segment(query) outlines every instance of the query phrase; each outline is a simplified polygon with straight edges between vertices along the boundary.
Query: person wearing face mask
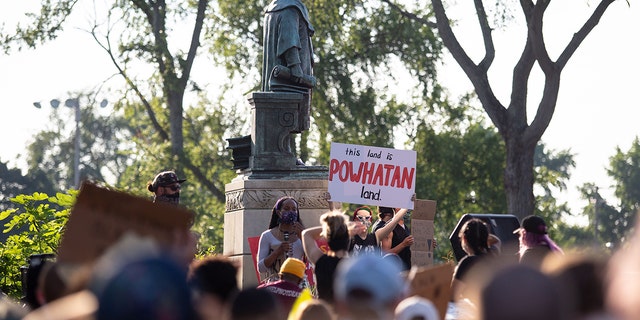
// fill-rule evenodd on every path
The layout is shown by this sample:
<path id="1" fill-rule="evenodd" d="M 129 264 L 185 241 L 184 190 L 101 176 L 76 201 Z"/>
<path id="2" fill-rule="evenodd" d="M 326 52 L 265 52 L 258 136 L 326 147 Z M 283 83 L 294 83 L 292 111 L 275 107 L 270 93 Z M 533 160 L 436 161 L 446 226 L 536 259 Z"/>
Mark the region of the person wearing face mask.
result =
<path id="1" fill-rule="evenodd" d="M 166 203 L 174 205 L 179 205 L 181 184 L 187 180 L 185 179 L 179 179 L 174 171 L 164 171 L 157 174 L 152 182 L 147 183 L 147 189 L 154 194 L 153 203 Z"/>
<path id="2" fill-rule="evenodd" d="M 174 171 L 164 171 L 157 174 L 153 180 L 147 184 L 147 189 L 154 194 L 153 203 L 164 203 L 176 206 L 180 206 L 180 195 L 181 185 L 187 179 L 179 179 L 177 175 Z M 168 249 L 175 255 L 179 262 L 188 266 L 198 252 L 198 242 L 201 235 L 197 232 L 192 230 L 188 230 L 184 233 L 176 232 L 172 247 Z M 189 229 L 193 225 L 195 217 L 195 213 L 192 213 Z"/>
<path id="3" fill-rule="evenodd" d="M 279 280 L 279 275 L 280 269 L 285 260 L 290 257 L 305 261 L 304 256 L 304 252 L 301 239 L 301 232 L 305 229 L 300 219 L 298 203 L 293 197 L 285 196 L 278 199 L 274 205 L 270 222 L 267 230 L 263 232 L 259 238 L 257 264 L 257 268 L 260 274 L 260 283 L 264 283 Z"/>
<path id="4" fill-rule="evenodd" d="M 372 223 L 372 211 L 368 206 L 363 206 L 356 209 L 352 216 L 352 221 L 356 223 L 357 227 L 357 234 L 352 237 L 351 240 L 349 250 L 350 256 L 357 256 L 363 254 L 372 254 L 381 255 L 380 244 L 391 232 L 406 213 L 407 209 L 400 209 L 393 218 L 383 226 L 373 231 L 369 231 Z"/>

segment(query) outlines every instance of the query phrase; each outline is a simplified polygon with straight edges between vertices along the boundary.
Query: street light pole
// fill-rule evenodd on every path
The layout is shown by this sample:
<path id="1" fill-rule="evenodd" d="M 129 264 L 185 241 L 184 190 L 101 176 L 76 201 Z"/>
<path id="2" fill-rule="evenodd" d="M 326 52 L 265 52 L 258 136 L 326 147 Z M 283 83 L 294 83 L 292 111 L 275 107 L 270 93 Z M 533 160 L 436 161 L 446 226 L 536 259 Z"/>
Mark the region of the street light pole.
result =
<path id="1" fill-rule="evenodd" d="M 73 182 L 74 186 L 78 189 L 80 188 L 80 154 L 81 136 L 80 127 L 81 119 L 80 98 L 70 98 L 65 100 L 65 106 L 74 109 L 75 115 L 75 125 L 74 148 L 74 162 L 73 166 L 74 176 Z M 51 106 L 55 109 L 60 105 L 60 100 L 56 99 L 52 99 L 50 102 Z M 100 107 L 103 108 L 107 106 L 108 102 L 105 98 L 100 103 Z M 40 102 L 33 102 L 34 106 L 37 108 L 41 108 Z"/>
<path id="2" fill-rule="evenodd" d="M 67 99 L 65 102 L 65 106 L 72 108 L 74 108 L 75 114 L 75 130 L 74 153 L 74 185 L 78 190 L 80 187 L 80 165 L 79 161 L 80 155 L 80 142 L 81 137 L 80 132 L 80 128 L 81 116 L 79 100 L 77 97 L 73 99 Z"/>
<path id="3" fill-rule="evenodd" d="M 596 193 L 596 197 L 594 207 L 594 233 L 596 244 L 598 247 L 600 244 L 599 237 L 599 233 L 598 229 L 599 225 L 599 215 L 598 217 L 599 211 L 599 207 L 600 203 L 599 194 Z"/>
<path id="4" fill-rule="evenodd" d="M 594 243 L 596 247 L 599 247 L 600 243 L 598 237 L 598 218 L 600 201 L 600 196 L 598 192 L 598 187 L 596 187 L 594 197 L 590 200 L 593 205 L 593 217 L 594 239 Z"/>

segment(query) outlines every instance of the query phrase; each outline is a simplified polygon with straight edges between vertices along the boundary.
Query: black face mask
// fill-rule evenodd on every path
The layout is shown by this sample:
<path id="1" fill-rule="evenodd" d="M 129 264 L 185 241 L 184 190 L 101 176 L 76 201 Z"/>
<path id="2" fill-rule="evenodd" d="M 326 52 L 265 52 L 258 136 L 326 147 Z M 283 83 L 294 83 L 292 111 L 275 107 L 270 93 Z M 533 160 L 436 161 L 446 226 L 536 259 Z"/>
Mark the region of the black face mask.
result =
<path id="1" fill-rule="evenodd" d="M 168 194 L 155 196 L 154 201 L 156 203 L 162 202 L 174 205 L 179 205 L 179 200 L 180 196 L 179 192 L 172 194 Z"/>

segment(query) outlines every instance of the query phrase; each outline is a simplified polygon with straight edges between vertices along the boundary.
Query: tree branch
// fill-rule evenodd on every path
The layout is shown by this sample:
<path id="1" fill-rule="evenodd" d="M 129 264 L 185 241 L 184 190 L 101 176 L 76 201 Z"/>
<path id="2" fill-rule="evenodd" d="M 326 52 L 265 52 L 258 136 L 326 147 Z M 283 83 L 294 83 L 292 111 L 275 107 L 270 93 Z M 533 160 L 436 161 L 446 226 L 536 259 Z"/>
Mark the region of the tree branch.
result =
<path id="1" fill-rule="evenodd" d="M 526 128 L 528 124 L 527 119 L 527 106 L 528 84 L 529 78 L 536 60 L 533 52 L 532 45 L 531 36 L 527 33 L 527 40 L 520 57 L 513 70 L 513 75 L 510 102 L 508 109 L 509 117 L 510 121 L 515 121 L 514 126 L 520 128 Z M 529 23 L 533 4 L 530 0 L 529 1 L 523 0 L 521 4 L 526 21 Z"/>
<path id="2" fill-rule="evenodd" d="M 128 84 L 138 97 L 142 103 L 150 119 L 153 126 L 160 136 L 162 140 L 169 140 L 168 134 L 160 124 L 157 119 L 151 105 L 134 82 L 120 65 L 114 56 L 110 40 L 110 28 L 105 36 L 106 44 L 102 43 L 98 38 L 96 32 L 97 25 L 94 25 L 91 34 L 94 39 L 98 44 L 109 56 L 111 61 L 125 81 Z"/>
<path id="3" fill-rule="evenodd" d="M 523 143 L 530 144 L 537 143 L 548 126 L 554 114 L 559 90 L 561 70 L 549 56 L 544 39 L 543 30 L 543 18 L 550 1 L 546 0 L 537 2 L 532 6 L 522 7 L 525 11 L 525 15 L 529 17 L 528 22 L 528 41 L 531 45 L 533 53 L 540 67 L 545 75 L 545 84 L 541 100 L 537 107 L 536 114 L 531 124 L 524 132 L 522 138 Z"/>
<path id="4" fill-rule="evenodd" d="M 176 78 L 174 70 L 173 57 L 168 51 L 167 34 L 165 16 L 166 18 L 166 5 L 164 0 L 160 0 L 156 1 L 151 1 L 152 5 L 152 12 L 151 20 L 148 21 L 152 28 L 155 41 L 154 49 L 161 76 L 166 73 L 170 73 L 172 80 Z M 163 79 L 167 79 L 167 77 L 163 75 Z"/>
<path id="5" fill-rule="evenodd" d="M 484 66 L 481 68 L 476 65 L 467 54 L 460 44 L 452 30 L 443 5 L 441 0 L 433 0 L 432 5 L 435 13 L 438 30 L 442 39 L 444 44 L 471 81 L 480 100 L 484 109 L 496 127 L 503 133 L 506 128 L 507 121 L 506 116 L 506 110 L 494 95 L 488 80 L 487 72 L 489 65 Z M 490 59 L 486 58 L 492 54 L 486 51 L 485 58 L 488 64 Z M 488 34 L 490 38 L 490 31 Z"/>
<path id="6" fill-rule="evenodd" d="M 182 153 L 180 157 L 182 163 L 193 173 L 197 180 L 201 182 L 219 201 L 224 203 L 226 200 L 226 195 L 221 190 L 217 188 L 211 180 L 209 180 L 199 167 L 193 164 L 188 157 L 184 156 Z"/>
<path id="7" fill-rule="evenodd" d="M 5 54 L 9 54 L 12 48 L 21 51 L 24 45 L 34 50 L 38 45 L 43 44 L 50 40 L 54 40 L 63 29 L 63 25 L 68 17 L 72 12 L 78 0 L 58 0 L 52 4 L 50 0 L 42 3 L 39 14 L 25 14 L 29 17 L 34 19 L 27 23 L 27 27 L 22 27 L 19 23 L 16 27 L 15 33 L 8 35 L 3 34 L 3 24 L 0 28 L 0 47 Z"/>
<path id="8" fill-rule="evenodd" d="M 190 77 L 190 72 L 193 65 L 194 60 L 196 56 L 196 52 L 200 45 L 199 39 L 202 31 L 205 15 L 206 9 L 208 5 L 209 0 L 199 0 L 195 24 L 194 25 L 194 29 L 188 54 L 184 64 L 180 81 L 181 83 L 181 87 L 186 87 L 188 81 Z"/>
<path id="9" fill-rule="evenodd" d="M 482 71 L 486 73 L 491 65 L 495 57 L 495 48 L 492 40 L 491 31 L 492 31 L 488 23 L 486 12 L 485 12 L 482 0 L 474 0 L 474 4 L 476 9 L 476 12 L 481 30 L 484 44 L 485 48 L 485 56 L 482 61 L 478 65 Z"/>
<path id="10" fill-rule="evenodd" d="M 560 83 L 560 71 L 557 72 L 545 77 L 545 84 L 541 101 L 540 102 L 534 119 L 523 135 L 523 141 L 529 143 L 536 143 L 538 142 L 548 126 L 553 116 L 557 102 Z"/>
<path id="11" fill-rule="evenodd" d="M 542 47 L 535 51 L 538 61 L 545 72 L 545 87 L 543 93 L 543 97 L 539 105 L 535 117 L 525 135 L 525 139 L 531 140 L 532 139 L 539 140 L 551 121 L 556 106 L 560 82 L 560 78 L 561 72 L 570 58 L 591 31 L 598 23 L 600 19 L 608 7 L 614 0 L 602 0 L 591 16 L 574 36 L 559 58 L 557 62 L 553 63 L 546 53 L 546 50 L 541 36 L 536 41 L 542 42 Z M 538 15 L 537 10 L 545 11 L 546 7 L 542 9 L 534 9 L 534 16 Z M 541 34 L 541 21 L 540 25 L 536 27 Z M 541 20 L 541 17 L 536 17 L 532 20 Z M 537 55 L 542 53 L 542 57 Z"/>
<path id="12" fill-rule="evenodd" d="M 535 4 L 531 13 L 531 18 L 528 23 L 529 37 L 532 43 L 533 50 L 537 60 L 541 68 L 546 75 L 554 72 L 555 64 L 550 58 L 545 45 L 543 33 L 543 20 L 544 14 L 551 0 L 545 0 L 543 1 L 539 1 Z"/>
<path id="13" fill-rule="evenodd" d="M 558 59 L 557 64 L 559 69 L 563 69 L 567 62 L 587 36 L 599 22 L 604 13 L 607 9 L 610 4 L 616 0 L 602 0 L 596 8 L 591 16 L 574 36 L 570 42 L 562 53 Z"/>
<path id="14" fill-rule="evenodd" d="M 411 20 L 421 23 L 428 26 L 432 28 L 437 28 L 437 25 L 431 21 L 428 20 L 420 17 L 413 13 L 407 11 L 398 5 L 394 3 L 389 0 L 382 0 L 383 3 L 387 3 L 391 8 L 397 11 L 402 15 L 410 19 Z"/>

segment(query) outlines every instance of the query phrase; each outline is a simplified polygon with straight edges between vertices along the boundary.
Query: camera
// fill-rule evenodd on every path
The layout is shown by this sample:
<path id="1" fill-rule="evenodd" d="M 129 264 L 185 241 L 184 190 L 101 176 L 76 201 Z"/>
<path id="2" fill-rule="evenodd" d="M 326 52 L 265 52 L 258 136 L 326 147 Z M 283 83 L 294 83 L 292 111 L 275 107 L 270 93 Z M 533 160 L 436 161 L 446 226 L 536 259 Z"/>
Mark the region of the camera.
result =
<path id="1" fill-rule="evenodd" d="M 21 285 L 23 296 L 21 299 L 22 302 L 27 304 L 31 309 L 37 309 L 40 305 L 36 297 L 36 290 L 38 286 L 38 281 L 40 273 L 44 265 L 49 261 L 54 261 L 56 256 L 52 253 L 43 253 L 41 254 L 36 254 L 30 255 L 27 259 L 27 265 L 20 266 L 21 280 Z"/>

